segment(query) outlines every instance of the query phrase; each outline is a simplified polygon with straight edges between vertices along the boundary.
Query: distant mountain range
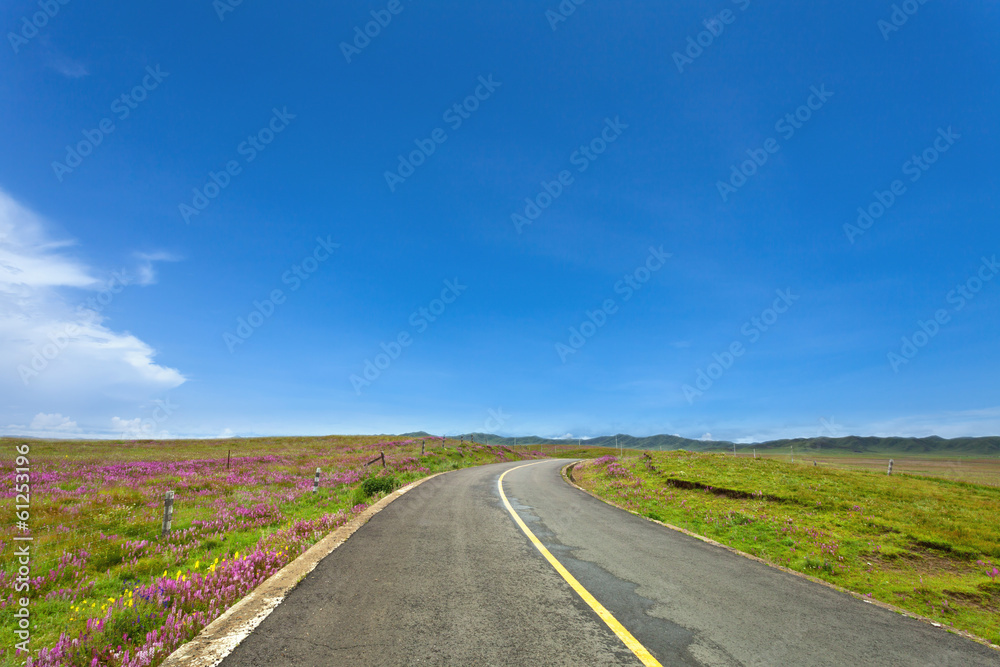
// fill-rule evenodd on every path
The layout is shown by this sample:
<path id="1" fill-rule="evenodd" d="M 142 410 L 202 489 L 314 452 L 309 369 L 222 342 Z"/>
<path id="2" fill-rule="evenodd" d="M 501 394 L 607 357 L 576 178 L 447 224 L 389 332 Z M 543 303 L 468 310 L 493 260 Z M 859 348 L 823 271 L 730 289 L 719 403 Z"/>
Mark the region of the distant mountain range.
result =
<path id="1" fill-rule="evenodd" d="M 1000 436 L 955 438 L 949 439 L 933 436 L 921 438 L 903 437 L 874 437 L 849 436 L 834 438 L 826 437 L 786 439 L 747 444 L 735 444 L 737 450 L 757 449 L 767 453 L 790 451 L 793 446 L 796 453 L 865 454 L 955 455 L 968 456 L 1000 456 Z M 658 435 L 641 437 L 620 434 L 580 440 L 587 446 L 615 447 L 616 439 L 626 448 L 648 450 L 727 451 L 732 451 L 734 443 L 729 441 L 696 440 L 674 435 Z M 447 437 L 484 443 L 508 445 L 547 444 L 570 445 L 578 441 L 569 439 L 545 438 L 534 436 L 505 437 L 484 433 L 466 433 Z M 412 437 L 428 436 L 425 432 L 403 434 Z"/>

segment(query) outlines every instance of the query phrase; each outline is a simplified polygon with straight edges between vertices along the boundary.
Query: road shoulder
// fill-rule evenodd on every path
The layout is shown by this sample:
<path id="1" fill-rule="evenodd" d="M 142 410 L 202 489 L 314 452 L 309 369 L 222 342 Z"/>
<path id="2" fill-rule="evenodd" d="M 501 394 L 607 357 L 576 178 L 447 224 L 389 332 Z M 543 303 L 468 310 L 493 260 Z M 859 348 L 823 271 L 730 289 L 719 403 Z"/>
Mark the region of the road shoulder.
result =
<path id="1" fill-rule="evenodd" d="M 195 638 L 179 647 L 162 663 L 162 667 L 214 667 L 222 662 L 285 598 L 320 562 L 340 546 L 375 515 L 404 494 L 427 481 L 451 471 L 434 474 L 415 481 L 385 496 L 346 524 L 336 529 L 268 579 L 207 626 Z"/>

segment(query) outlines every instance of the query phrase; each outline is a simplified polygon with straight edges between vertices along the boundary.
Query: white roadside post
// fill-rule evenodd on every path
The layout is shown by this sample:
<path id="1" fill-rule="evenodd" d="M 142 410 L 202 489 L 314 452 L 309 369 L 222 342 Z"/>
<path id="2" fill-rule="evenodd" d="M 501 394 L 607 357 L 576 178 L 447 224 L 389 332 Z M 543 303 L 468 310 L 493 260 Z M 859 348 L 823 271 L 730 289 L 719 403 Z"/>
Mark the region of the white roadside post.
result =
<path id="1" fill-rule="evenodd" d="M 890 459 L 888 464 L 887 475 L 891 475 L 892 473 L 893 461 L 894 460 Z"/>
<path id="2" fill-rule="evenodd" d="M 318 491 L 319 481 L 320 479 L 321 469 L 317 468 L 315 472 L 312 491 L 315 493 Z"/>

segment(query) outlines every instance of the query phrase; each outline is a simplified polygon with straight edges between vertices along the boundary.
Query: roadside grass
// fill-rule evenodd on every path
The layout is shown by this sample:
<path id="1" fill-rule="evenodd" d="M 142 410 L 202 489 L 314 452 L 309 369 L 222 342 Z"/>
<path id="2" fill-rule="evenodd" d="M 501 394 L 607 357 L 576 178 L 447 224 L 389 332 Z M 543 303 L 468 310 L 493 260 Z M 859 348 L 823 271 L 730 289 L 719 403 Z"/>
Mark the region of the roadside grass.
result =
<path id="1" fill-rule="evenodd" d="M 921 475 L 994 486 L 1000 486 L 1000 458 L 985 458 L 973 456 L 940 455 L 928 454 L 914 455 L 889 452 L 869 452 L 862 454 L 840 451 L 810 450 L 805 452 L 795 451 L 795 461 L 810 464 L 815 460 L 820 467 L 825 466 L 885 473 L 889 459 L 894 461 L 893 474 Z M 758 452 L 759 456 L 790 462 L 790 454 L 769 451 Z M 740 451 L 740 456 L 753 456 L 745 451 Z"/>
<path id="2" fill-rule="evenodd" d="M 400 439 L 367 437 L 269 438 L 210 441 L 57 441 L 2 439 L 5 485 L 0 493 L 13 513 L 16 445 L 29 446 L 31 486 L 29 533 L 17 531 L 12 521 L 0 528 L 0 543 L 6 556 L 25 543 L 13 540 L 16 535 L 32 535 L 30 591 L 16 592 L 18 559 L 5 557 L 0 576 L 0 667 L 23 665 L 29 654 L 37 667 L 58 665 L 143 667 L 156 664 L 311 545 L 393 489 L 436 472 L 496 462 L 540 458 L 541 454 L 432 438 Z M 28 654 L 16 650 L 17 598 L 30 597 L 31 634 Z M 164 491 L 176 492 L 171 534 L 161 537 Z M 322 470 L 318 492 L 311 492 L 316 467 Z M 363 465 L 384 451 L 386 464 Z M 426 455 L 421 457 L 421 440 L 426 441 Z"/>
<path id="3" fill-rule="evenodd" d="M 928 477 L 836 469 L 777 460 L 682 452 L 656 452 L 621 459 L 612 455 L 578 464 L 572 474 L 578 485 L 635 513 L 684 528 L 763 559 L 824 580 L 930 618 L 948 627 L 967 631 L 1000 645 L 1000 488 Z"/>

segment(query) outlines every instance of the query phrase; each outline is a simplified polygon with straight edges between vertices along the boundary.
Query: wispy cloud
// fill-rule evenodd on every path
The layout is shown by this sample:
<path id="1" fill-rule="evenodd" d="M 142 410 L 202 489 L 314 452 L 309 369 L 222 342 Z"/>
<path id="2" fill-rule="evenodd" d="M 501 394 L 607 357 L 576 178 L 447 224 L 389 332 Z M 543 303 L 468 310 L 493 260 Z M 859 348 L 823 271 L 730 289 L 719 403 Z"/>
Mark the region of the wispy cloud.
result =
<path id="1" fill-rule="evenodd" d="M 52 43 L 48 36 L 43 36 L 40 41 L 42 48 L 42 56 L 45 66 L 69 78 L 81 78 L 89 75 L 89 71 L 86 65 L 82 62 L 65 55 L 57 48 Z"/>
<path id="2" fill-rule="evenodd" d="M 137 265 L 134 270 L 135 272 L 136 283 L 143 286 L 148 285 L 155 284 L 156 280 L 156 276 L 154 262 L 173 262 L 180 261 L 181 258 L 168 252 L 158 252 L 148 253 L 138 252 L 133 254 L 137 261 Z"/>
<path id="3" fill-rule="evenodd" d="M 54 60 L 50 60 L 47 64 L 50 68 L 69 78 L 81 78 L 89 75 L 89 71 L 83 63 L 66 58 L 59 58 Z"/>
<path id="4" fill-rule="evenodd" d="M 17 421 L 28 420 L 30 414 L 59 415 L 55 410 L 72 413 L 82 403 L 98 404 L 110 397 L 138 401 L 185 383 L 185 377 L 175 369 L 154 363 L 155 349 L 131 333 L 111 330 L 101 312 L 81 305 L 84 295 L 105 289 L 107 282 L 97 277 L 97 271 L 66 251 L 74 245 L 71 241 L 49 239 L 46 221 L 0 190 L 0 367 L 0 398 L 20 414 L 8 416 Z M 151 263 L 168 258 L 164 253 L 139 255 L 140 285 L 155 281 Z"/>

